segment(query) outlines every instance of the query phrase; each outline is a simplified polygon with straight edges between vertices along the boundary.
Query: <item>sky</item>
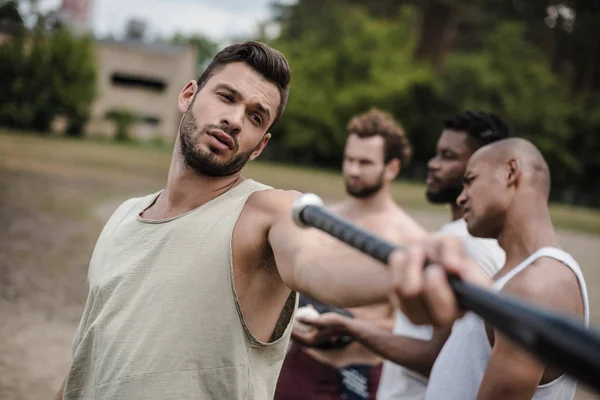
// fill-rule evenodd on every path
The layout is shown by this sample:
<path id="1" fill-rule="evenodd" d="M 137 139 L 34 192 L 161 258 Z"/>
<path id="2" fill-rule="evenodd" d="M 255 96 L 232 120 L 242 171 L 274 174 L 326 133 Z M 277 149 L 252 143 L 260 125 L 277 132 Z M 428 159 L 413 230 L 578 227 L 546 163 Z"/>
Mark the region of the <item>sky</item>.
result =
<path id="1" fill-rule="evenodd" d="M 227 41 L 229 37 L 253 35 L 260 22 L 267 20 L 270 14 L 269 4 L 273 0 L 92 0 L 92 15 L 91 20 L 93 32 L 100 38 L 111 34 L 117 37 L 121 35 L 126 22 L 131 18 L 138 18 L 147 22 L 150 36 L 171 37 L 176 31 L 186 34 L 201 33 L 219 42 Z M 61 0 L 39 0 L 39 7 L 44 10 L 59 8 Z M 293 3 L 295 0 L 284 0 L 283 3 Z"/>

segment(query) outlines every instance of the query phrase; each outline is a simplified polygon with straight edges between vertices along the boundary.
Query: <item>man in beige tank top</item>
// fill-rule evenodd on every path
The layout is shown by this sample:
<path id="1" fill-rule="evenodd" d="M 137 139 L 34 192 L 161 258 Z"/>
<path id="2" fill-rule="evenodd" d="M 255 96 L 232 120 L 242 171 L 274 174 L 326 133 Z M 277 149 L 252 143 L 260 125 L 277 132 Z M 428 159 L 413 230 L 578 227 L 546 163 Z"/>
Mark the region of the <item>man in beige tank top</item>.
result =
<path id="1" fill-rule="evenodd" d="M 544 158 L 534 145 L 524 139 L 510 138 L 480 148 L 470 159 L 464 177 L 464 188 L 457 201 L 463 210 L 469 231 L 475 236 L 496 238 L 506 253 L 506 263 L 493 280 L 482 272 L 465 253 L 460 242 L 451 238 L 429 240 L 424 244 L 412 247 L 409 255 L 397 252 L 392 257 L 395 290 L 402 309 L 411 320 L 418 324 L 429 323 L 441 327 L 452 327 L 452 333 L 435 362 L 426 392 L 426 399 L 540 399 L 571 400 L 575 395 L 576 383 L 554 368 L 548 368 L 501 333 L 484 322 L 476 314 L 459 312 L 458 304 L 445 276 L 447 271 L 492 290 L 521 298 L 531 303 L 571 316 L 589 324 L 589 303 L 584 278 L 576 261 L 560 248 L 559 238 L 553 227 L 548 207 L 550 188 L 550 174 Z M 432 264 L 423 271 L 425 256 Z"/>
<path id="2" fill-rule="evenodd" d="M 409 164 L 411 148 L 403 130 L 392 117 L 380 111 L 374 109 L 352 118 L 347 127 L 347 137 L 342 168 L 348 199 L 331 207 L 341 216 L 393 242 L 407 245 L 426 238 L 426 231 L 398 206 L 391 196 L 390 187 L 402 167 Z M 382 359 L 355 341 L 344 346 L 340 345 L 335 332 L 320 331 L 314 328 L 305 331 L 301 326 L 295 326 L 292 335 L 294 342 L 284 362 L 274 399 L 281 400 L 340 399 L 344 398 L 359 399 L 374 399 L 378 386 Z M 348 310 L 355 319 L 392 331 L 395 312 L 388 301 L 377 304 Z M 323 307 L 322 312 L 326 312 L 327 308 Z"/>
<path id="3" fill-rule="evenodd" d="M 269 130 L 281 116 L 287 102 L 290 71 L 283 54 L 257 41 L 231 45 L 218 53 L 199 79 L 188 82 L 179 94 L 177 108 L 183 113 L 164 190 L 124 202 L 107 222 L 94 249 L 88 272 L 89 295 L 72 345 L 72 364 L 57 398 L 72 399 L 272 399 L 289 340 L 298 291 L 328 304 L 344 307 L 360 306 L 387 301 L 390 288 L 388 272 L 382 265 L 317 230 L 297 228 L 291 217 L 292 203 L 301 193 L 274 189 L 242 176 L 243 165 L 259 156 L 271 138 Z"/>

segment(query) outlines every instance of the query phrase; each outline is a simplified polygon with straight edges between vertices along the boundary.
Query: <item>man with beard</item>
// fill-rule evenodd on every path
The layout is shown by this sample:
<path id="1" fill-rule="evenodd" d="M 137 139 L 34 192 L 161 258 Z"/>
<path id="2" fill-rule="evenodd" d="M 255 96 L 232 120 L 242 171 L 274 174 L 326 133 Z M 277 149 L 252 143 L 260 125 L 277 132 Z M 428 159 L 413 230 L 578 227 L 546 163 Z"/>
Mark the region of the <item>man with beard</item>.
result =
<path id="1" fill-rule="evenodd" d="M 395 243 L 406 245 L 422 240 L 428 235 L 420 226 L 396 204 L 391 195 L 390 189 L 401 168 L 409 164 L 412 149 L 403 130 L 392 117 L 376 109 L 354 117 L 347 126 L 347 137 L 342 168 L 348 198 L 330 208 L 339 215 Z M 292 334 L 294 341 L 283 364 L 275 396 L 275 400 L 312 399 L 374 399 L 378 387 L 382 361 L 380 357 L 356 342 L 344 345 L 336 345 L 337 334 L 314 329 L 306 331 L 296 324 Z M 394 312 L 389 302 L 385 302 L 347 310 L 357 320 L 392 331 Z"/>
<path id="2" fill-rule="evenodd" d="M 455 202 L 463 187 L 462 180 L 468 160 L 475 151 L 485 145 L 510 136 L 509 128 L 502 119 L 491 113 L 480 111 L 465 111 L 445 121 L 443 131 L 438 141 L 435 156 L 428 162 L 427 198 L 431 204 L 450 204 L 452 221 L 444 225 L 436 234 L 442 236 L 456 236 L 460 238 L 467 251 L 481 269 L 489 276 L 493 276 L 504 264 L 505 255 L 495 239 L 475 238 L 469 235 L 461 209 Z M 401 313 L 397 311 L 395 325 L 392 333 L 377 326 L 331 313 L 321 315 L 318 320 L 302 321 L 325 330 L 335 332 L 339 335 L 348 335 L 385 359 L 379 389 L 377 395 L 377 400 L 420 399 L 424 398 L 430 371 L 436 358 L 449 335 L 449 329 L 434 330 L 431 326 L 416 326 Z"/>
<path id="3" fill-rule="evenodd" d="M 241 175 L 245 163 L 258 157 L 271 137 L 268 129 L 281 117 L 287 101 L 290 73 L 286 58 L 276 50 L 256 41 L 228 46 L 217 54 L 198 80 L 189 81 L 178 96 L 178 109 L 183 113 L 165 188 L 148 196 L 127 200 L 115 211 L 100 234 L 89 265 L 87 301 L 72 344 L 72 364 L 57 398 L 72 399 L 271 399 L 289 341 L 298 291 L 338 307 L 353 307 L 387 301 L 391 289 L 388 271 L 379 263 L 319 231 L 296 227 L 290 209 L 301 193 L 273 189 Z"/>

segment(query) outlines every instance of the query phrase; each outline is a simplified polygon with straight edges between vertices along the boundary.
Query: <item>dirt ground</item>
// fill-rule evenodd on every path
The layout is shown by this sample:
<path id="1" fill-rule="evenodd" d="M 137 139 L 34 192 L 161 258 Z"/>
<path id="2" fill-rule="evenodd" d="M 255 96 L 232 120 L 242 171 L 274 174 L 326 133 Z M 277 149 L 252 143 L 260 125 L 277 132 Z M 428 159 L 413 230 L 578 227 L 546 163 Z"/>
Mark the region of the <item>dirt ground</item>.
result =
<path id="1" fill-rule="evenodd" d="M 96 239 L 106 219 L 119 202 L 129 197 L 149 193 L 163 187 L 169 155 L 105 147 L 90 154 L 90 147 L 71 143 L 28 141 L 0 136 L 0 400 L 52 399 L 69 367 L 71 341 L 85 302 L 87 265 Z M 600 271 L 597 267 L 600 244 L 600 236 L 560 231 L 564 246 L 581 264 L 586 276 L 592 307 L 592 322 L 600 326 Z M 410 210 L 428 229 L 435 230 L 446 221 L 446 213 L 415 210 Z M 578 399 L 599 398 L 580 388 Z"/>

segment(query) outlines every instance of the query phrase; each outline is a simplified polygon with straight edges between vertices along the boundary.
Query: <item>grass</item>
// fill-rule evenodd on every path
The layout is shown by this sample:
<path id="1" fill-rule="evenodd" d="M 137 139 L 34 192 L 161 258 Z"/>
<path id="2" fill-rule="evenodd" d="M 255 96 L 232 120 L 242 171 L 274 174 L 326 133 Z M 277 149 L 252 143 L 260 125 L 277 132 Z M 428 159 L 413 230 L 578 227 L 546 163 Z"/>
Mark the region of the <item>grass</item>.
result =
<path id="1" fill-rule="evenodd" d="M 115 186 L 134 184 L 140 191 L 159 189 L 164 185 L 171 155 L 171 149 L 148 146 L 144 147 L 131 144 L 64 139 L 60 138 L 18 134 L 0 134 L 0 168 L 66 176 L 81 176 L 92 181 L 96 180 L 113 179 Z M 245 175 L 277 188 L 298 190 L 304 192 L 313 192 L 330 201 L 339 200 L 345 196 L 343 183 L 338 172 L 310 168 L 255 161 L 248 163 Z M 552 204 L 550 208 L 553 220 L 557 228 L 596 234 L 600 234 L 600 210 L 556 204 Z M 394 183 L 392 191 L 395 199 L 405 208 L 423 210 L 429 212 L 447 212 L 445 207 L 433 206 L 425 201 L 423 184 L 400 181 Z M 101 199 L 110 197 L 119 193 L 104 189 L 99 195 Z"/>

